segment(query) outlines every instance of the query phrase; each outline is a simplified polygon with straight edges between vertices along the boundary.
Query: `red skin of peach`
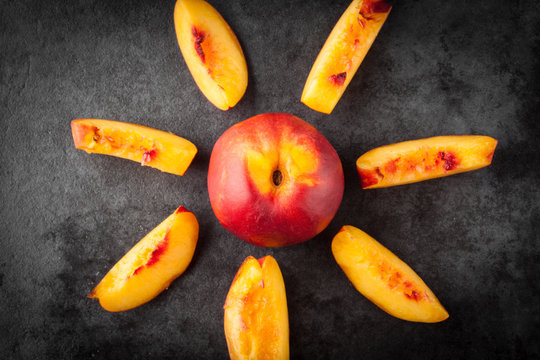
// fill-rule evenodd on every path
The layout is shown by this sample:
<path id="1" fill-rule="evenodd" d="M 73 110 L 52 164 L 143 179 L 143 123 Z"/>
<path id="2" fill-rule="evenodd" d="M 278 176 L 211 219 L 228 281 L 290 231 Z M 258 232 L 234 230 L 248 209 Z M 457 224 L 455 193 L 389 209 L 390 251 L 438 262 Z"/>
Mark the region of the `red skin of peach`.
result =
<path id="1" fill-rule="evenodd" d="M 233 234 L 247 242 L 260 246 L 286 246 L 309 240 L 323 230 L 329 223 L 337 211 L 342 199 L 344 184 L 343 170 L 338 155 L 326 138 L 312 126 L 300 119 L 291 115 L 274 113 L 255 116 L 228 129 L 217 141 L 211 155 L 208 177 L 208 187 L 211 204 L 220 223 Z M 317 185 L 311 186 L 293 181 L 290 191 L 265 194 L 261 193 L 247 170 L 245 154 L 248 149 L 259 149 L 263 142 L 280 151 L 280 143 L 289 141 L 295 142 L 310 149 L 310 156 L 318 157 L 318 165 L 315 171 L 309 175 Z"/>

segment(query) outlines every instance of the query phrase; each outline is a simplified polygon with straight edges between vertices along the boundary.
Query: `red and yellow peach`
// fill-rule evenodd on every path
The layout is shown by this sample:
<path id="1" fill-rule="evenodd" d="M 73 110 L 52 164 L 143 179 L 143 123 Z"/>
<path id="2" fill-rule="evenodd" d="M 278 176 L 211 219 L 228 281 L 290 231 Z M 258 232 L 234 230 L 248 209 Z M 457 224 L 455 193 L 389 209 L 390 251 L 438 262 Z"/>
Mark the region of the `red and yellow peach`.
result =
<path id="1" fill-rule="evenodd" d="M 300 119 L 289 114 L 273 114 L 259 115 L 239 123 L 228 129 L 217 141 L 211 155 L 208 176 L 208 187 L 211 204 L 217 218 L 225 228 L 238 237 L 250 243 L 261 246 L 283 246 L 295 244 L 310 239 L 322 231 L 333 218 L 341 202 L 344 188 L 344 180 L 341 162 L 335 150 L 321 133 L 312 126 Z"/>

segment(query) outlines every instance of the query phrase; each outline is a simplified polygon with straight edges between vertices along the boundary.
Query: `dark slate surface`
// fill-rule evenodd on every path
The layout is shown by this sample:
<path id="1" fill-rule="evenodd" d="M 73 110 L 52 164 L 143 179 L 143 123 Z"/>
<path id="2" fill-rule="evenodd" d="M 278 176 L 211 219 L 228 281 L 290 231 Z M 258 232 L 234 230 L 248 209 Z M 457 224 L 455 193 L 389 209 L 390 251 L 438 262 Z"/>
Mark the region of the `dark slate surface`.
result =
<path id="1" fill-rule="evenodd" d="M 540 8 L 537 1 L 394 1 L 395 7 L 375 43 L 332 116 L 316 113 L 299 102 L 304 82 L 317 53 L 349 1 L 211 1 L 235 30 L 246 55 L 250 74 L 247 92 L 237 107 L 225 113 L 215 108 L 200 94 L 179 52 L 173 26 L 173 1 L 0 1 L 0 186 L 0 359 L 34 359 L 108 358 L 113 359 L 184 358 L 227 359 L 222 306 L 232 278 L 245 257 L 272 254 L 280 264 L 286 284 L 289 309 L 292 359 L 480 358 L 530 358 L 539 356 L 539 201 L 539 61 Z M 244 119 L 263 112 L 290 112 L 313 124 L 333 143 L 343 162 L 346 178 L 344 201 L 334 220 L 324 232 L 307 243 L 283 249 L 256 248 L 233 237 L 220 226 L 210 209 L 205 177 L 213 143 L 226 128 Z M 181 203 L 198 215 L 202 230 L 194 260 L 185 274 L 153 301 L 127 313 L 109 314 L 86 296 L 105 273 L 133 245 Z M 445 322 L 431 325 L 411 323 L 388 316 L 355 291 L 329 252 L 332 237 L 344 223 L 354 225 L 368 232 L 413 267 L 433 290 L 452 316 Z M 500 140 L 492 166 L 475 172 L 384 190 L 361 191 L 355 171 L 355 158 L 371 148 L 388 143 L 445 134 L 487 134 Z M 87 154 L 73 147 L 69 124 L 72 118 L 95 117 L 138 123 L 173 132 L 194 142 L 200 151 L 185 177 L 170 175 L 120 159 Z"/>

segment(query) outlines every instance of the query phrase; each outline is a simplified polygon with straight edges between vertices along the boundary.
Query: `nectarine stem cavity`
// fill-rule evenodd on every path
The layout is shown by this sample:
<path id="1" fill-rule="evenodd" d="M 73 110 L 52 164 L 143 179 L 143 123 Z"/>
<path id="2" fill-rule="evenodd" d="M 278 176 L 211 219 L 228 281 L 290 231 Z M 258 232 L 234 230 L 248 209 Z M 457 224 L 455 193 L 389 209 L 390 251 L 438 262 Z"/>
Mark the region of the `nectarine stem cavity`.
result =
<path id="1" fill-rule="evenodd" d="M 276 170 L 273 172 L 272 179 L 275 186 L 279 186 L 282 182 L 283 178 L 283 176 L 280 170 Z"/>

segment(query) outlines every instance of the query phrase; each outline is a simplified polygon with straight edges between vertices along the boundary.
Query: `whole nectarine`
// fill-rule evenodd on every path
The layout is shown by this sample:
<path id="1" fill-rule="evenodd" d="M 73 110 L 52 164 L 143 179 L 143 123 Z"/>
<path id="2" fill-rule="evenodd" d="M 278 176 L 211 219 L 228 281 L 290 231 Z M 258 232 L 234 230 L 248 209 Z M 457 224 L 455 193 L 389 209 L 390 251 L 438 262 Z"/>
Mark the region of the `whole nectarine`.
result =
<path id="1" fill-rule="evenodd" d="M 333 218 L 341 202 L 344 188 L 344 178 L 341 162 L 335 150 L 322 134 L 307 122 L 289 114 L 270 113 L 258 115 L 235 125 L 227 130 L 217 141 L 211 155 L 208 176 L 208 187 L 211 204 L 218 219 L 225 228 L 238 237 L 255 245 L 276 247 L 296 244 L 310 239 L 322 231 Z"/>

